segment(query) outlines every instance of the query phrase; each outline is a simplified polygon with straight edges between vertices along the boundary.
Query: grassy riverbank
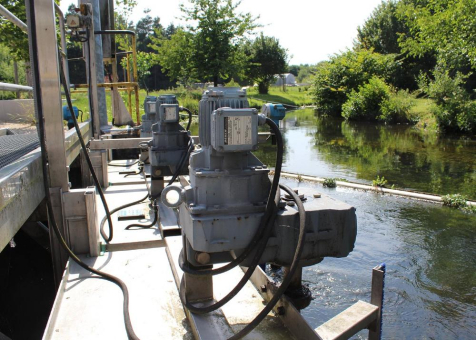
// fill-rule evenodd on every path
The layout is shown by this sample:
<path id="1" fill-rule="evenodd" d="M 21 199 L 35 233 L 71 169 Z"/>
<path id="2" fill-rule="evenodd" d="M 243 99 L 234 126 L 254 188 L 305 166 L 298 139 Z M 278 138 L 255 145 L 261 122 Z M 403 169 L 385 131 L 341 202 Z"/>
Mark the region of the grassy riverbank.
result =
<path id="1" fill-rule="evenodd" d="M 259 94 L 257 88 L 251 88 L 247 89 L 248 98 L 251 106 L 260 109 L 263 104 L 267 102 L 280 103 L 294 107 L 308 106 L 313 104 L 311 98 L 308 96 L 307 87 L 288 87 L 285 92 L 280 88 L 274 87 L 270 87 L 269 94 L 263 95 Z M 199 102 L 202 96 L 203 89 L 195 89 L 175 88 L 177 89 L 155 91 L 148 94 L 152 96 L 157 96 L 165 94 L 172 94 L 176 95 L 180 105 L 190 109 L 194 112 L 198 113 Z M 75 105 L 84 112 L 83 118 L 85 121 L 89 116 L 88 101 L 86 92 L 73 92 L 72 97 Z M 139 111 L 140 115 L 144 115 L 143 108 L 143 103 L 147 94 L 144 89 L 139 92 Z M 108 116 L 110 122 L 112 118 L 110 92 L 106 92 L 106 97 Z M 133 120 L 136 121 L 135 106 L 135 98 L 132 92 L 132 112 Z M 121 94 L 128 109 L 128 96 L 126 92 L 121 92 Z"/>

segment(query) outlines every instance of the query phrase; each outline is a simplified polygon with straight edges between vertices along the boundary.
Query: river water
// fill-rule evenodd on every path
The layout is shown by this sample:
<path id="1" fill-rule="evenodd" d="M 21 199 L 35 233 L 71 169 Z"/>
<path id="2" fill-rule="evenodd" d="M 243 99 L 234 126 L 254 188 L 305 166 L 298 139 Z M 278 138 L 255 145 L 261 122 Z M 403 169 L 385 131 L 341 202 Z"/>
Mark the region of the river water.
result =
<path id="1" fill-rule="evenodd" d="M 383 339 L 476 339 L 476 216 L 431 203 L 340 188 L 327 189 L 318 184 L 300 183 L 282 179 L 293 187 L 312 186 L 317 190 L 356 207 L 358 220 L 358 235 L 354 250 L 349 257 L 342 259 L 327 258 L 319 264 L 304 269 L 303 279 L 313 292 L 314 300 L 302 313 L 313 327 L 317 327 L 359 300 L 370 301 L 371 269 L 382 262 L 387 264 L 383 324 Z M 461 193 L 476 199 L 476 141 L 466 138 L 442 138 L 423 136 L 408 126 L 390 126 L 361 123 L 356 124 L 328 118 L 320 118 L 311 109 L 288 113 L 282 128 L 286 145 L 284 171 L 323 177 L 336 177 L 369 184 L 379 174 L 398 187 L 440 194 Z M 265 144 L 256 155 L 271 167 L 274 163 L 274 148 Z M 366 338 L 368 332 L 362 331 L 355 338 Z"/>

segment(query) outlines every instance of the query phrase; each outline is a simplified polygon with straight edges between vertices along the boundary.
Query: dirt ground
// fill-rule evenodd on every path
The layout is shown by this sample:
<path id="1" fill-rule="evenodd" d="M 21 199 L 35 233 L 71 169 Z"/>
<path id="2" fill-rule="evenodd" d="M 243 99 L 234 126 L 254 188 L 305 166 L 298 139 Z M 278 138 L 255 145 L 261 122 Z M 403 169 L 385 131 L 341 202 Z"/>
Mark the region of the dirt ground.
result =
<path id="1" fill-rule="evenodd" d="M 0 129 L 7 128 L 13 132 L 17 134 L 21 134 L 35 132 L 36 130 L 36 125 L 32 125 L 28 123 L 0 123 Z"/>

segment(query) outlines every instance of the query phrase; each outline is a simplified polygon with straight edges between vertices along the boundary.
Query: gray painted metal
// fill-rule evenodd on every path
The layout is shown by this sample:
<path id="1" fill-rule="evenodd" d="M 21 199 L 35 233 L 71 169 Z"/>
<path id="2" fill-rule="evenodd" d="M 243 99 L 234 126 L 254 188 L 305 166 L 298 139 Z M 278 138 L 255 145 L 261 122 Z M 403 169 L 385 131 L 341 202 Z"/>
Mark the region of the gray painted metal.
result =
<path id="1" fill-rule="evenodd" d="M 239 88 L 229 87 L 231 88 L 224 87 L 226 88 L 219 87 L 221 88 L 210 88 L 204 92 L 201 100 L 199 104 L 199 130 L 200 144 L 204 147 L 210 146 L 211 126 L 211 114 L 217 109 L 223 107 L 236 108 L 234 109 L 245 108 L 249 108 L 249 104 L 246 95 L 246 91 Z"/>
<path id="2" fill-rule="evenodd" d="M 0 91 L 21 91 L 28 92 L 33 91 L 33 88 L 29 86 L 20 85 L 7 83 L 0 82 Z"/>
<path id="3" fill-rule="evenodd" d="M 23 31 L 27 33 L 28 28 L 26 24 L 24 23 L 13 14 L 7 9 L 2 5 L 0 5 L 0 14 L 7 18 L 10 21 L 18 27 Z"/>

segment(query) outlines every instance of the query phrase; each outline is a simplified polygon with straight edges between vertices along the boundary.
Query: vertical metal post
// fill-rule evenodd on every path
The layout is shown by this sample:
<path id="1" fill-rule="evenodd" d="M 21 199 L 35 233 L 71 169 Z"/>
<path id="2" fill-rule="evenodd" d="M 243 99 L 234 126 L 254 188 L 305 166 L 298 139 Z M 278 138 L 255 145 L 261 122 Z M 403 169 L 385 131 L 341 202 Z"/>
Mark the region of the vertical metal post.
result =
<path id="1" fill-rule="evenodd" d="M 50 192 L 53 203 L 54 214 L 60 231 L 65 232 L 62 206 L 62 192 L 69 191 L 64 140 L 64 132 L 62 112 L 57 41 L 55 23 L 54 0 L 26 0 L 30 51 L 30 59 L 34 82 L 35 110 L 43 112 L 48 158 L 48 167 L 50 182 Z M 60 247 L 59 243 L 54 234 L 50 232 L 51 252 L 53 261 L 55 280 L 59 285 L 67 258 L 66 254 Z"/>
<path id="2" fill-rule="evenodd" d="M 382 312 L 384 292 L 385 266 L 385 263 L 376 267 L 372 271 L 372 278 L 371 299 L 370 303 L 375 306 L 379 307 L 377 319 L 373 322 L 369 328 L 369 340 L 380 340 L 381 338 Z"/>
<path id="3" fill-rule="evenodd" d="M 93 124 L 93 135 L 95 139 L 99 139 L 100 133 L 99 109 L 97 80 L 95 75 L 97 74 L 95 52 L 96 48 L 94 30 L 94 23 L 91 23 L 91 27 L 88 28 L 89 32 L 89 37 L 88 42 L 83 44 L 86 56 L 86 65 L 88 82 L 91 88 L 90 94 L 91 98 L 91 104 L 90 111 L 92 115 L 91 119 Z M 88 3 L 85 1 L 81 1 L 81 3 Z"/>
<path id="4" fill-rule="evenodd" d="M 18 66 L 16 61 L 13 62 L 14 70 L 14 76 L 15 84 L 17 84 L 19 83 L 18 70 Z M 20 91 L 17 91 L 16 94 L 16 98 L 19 99 L 20 99 Z"/>
<path id="5" fill-rule="evenodd" d="M 104 69 L 103 58 L 102 35 L 94 35 L 94 30 L 96 29 L 101 30 L 100 11 L 99 0 L 81 0 L 82 3 L 87 3 L 91 5 L 93 22 L 90 34 L 90 44 L 94 46 L 94 50 L 91 51 L 91 57 L 95 62 L 95 71 L 91 73 L 91 77 L 94 79 L 95 83 L 104 83 Z M 108 125 L 106 98 L 105 88 L 96 87 L 95 94 L 97 97 L 97 101 L 98 111 L 94 111 L 97 113 L 99 124 L 98 130 L 100 135 L 100 128 Z"/>

